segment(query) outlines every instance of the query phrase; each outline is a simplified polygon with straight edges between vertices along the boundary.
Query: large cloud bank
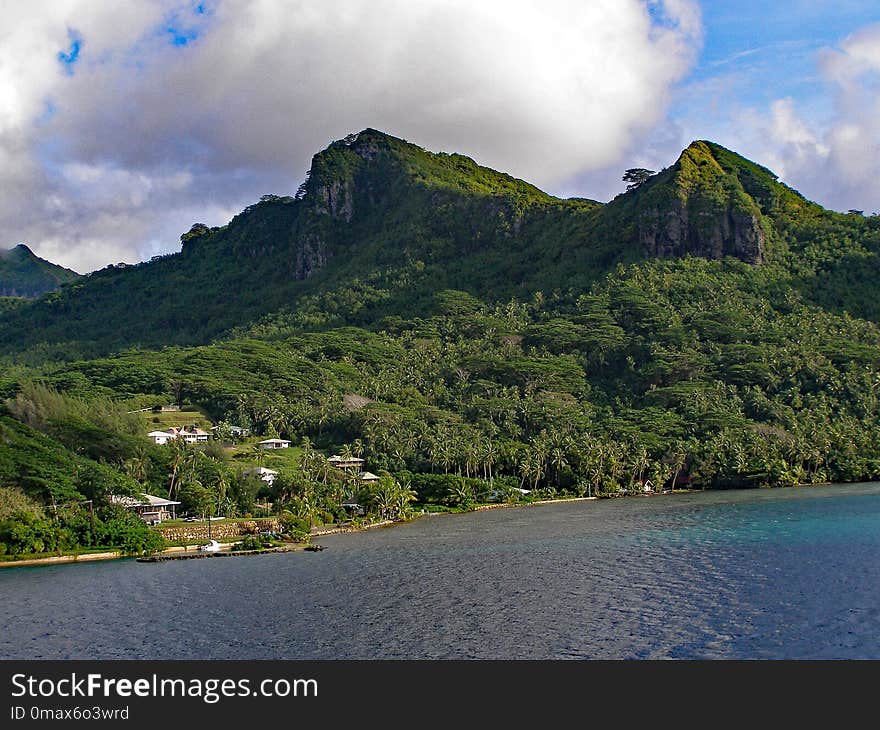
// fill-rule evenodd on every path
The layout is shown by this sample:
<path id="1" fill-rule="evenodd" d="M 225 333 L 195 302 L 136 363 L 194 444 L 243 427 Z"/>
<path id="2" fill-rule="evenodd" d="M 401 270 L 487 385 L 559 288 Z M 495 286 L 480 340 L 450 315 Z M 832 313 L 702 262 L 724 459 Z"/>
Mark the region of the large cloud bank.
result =
<path id="1" fill-rule="evenodd" d="M 196 220 L 219 225 L 264 193 L 292 193 L 303 177 L 313 153 L 332 140 L 371 125 L 435 150 L 459 151 L 551 190 L 581 173 L 609 166 L 664 117 L 671 90 L 688 72 L 700 43 L 700 12 L 692 0 L 649 2 L 634 0 L 511 0 L 473 3 L 469 0 L 297 0 L 223 0 L 203 3 L 161 0 L 132 3 L 98 3 L 87 0 L 12 2 L 0 24 L 0 247 L 26 241 L 42 256 L 84 272 L 117 261 L 134 261 L 177 248 L 178 235 Z"/>

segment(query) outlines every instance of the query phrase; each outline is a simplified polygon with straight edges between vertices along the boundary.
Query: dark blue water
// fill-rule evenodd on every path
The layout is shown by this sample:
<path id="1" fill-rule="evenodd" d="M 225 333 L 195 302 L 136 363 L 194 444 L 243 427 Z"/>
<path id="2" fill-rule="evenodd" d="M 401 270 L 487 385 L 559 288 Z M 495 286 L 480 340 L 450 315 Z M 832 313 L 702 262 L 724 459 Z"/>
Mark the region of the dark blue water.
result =
<path id="1" fill-rule="evenodd" d="M 0 658 L 277 658 L 281 659 L 398 658 L 880 658 L 880 484 L 681 495 L 548 505 L 426 518 L 393 528 L 319 538 L 326 551 L 148 564 L 125 561 L 0 570 Z"/>

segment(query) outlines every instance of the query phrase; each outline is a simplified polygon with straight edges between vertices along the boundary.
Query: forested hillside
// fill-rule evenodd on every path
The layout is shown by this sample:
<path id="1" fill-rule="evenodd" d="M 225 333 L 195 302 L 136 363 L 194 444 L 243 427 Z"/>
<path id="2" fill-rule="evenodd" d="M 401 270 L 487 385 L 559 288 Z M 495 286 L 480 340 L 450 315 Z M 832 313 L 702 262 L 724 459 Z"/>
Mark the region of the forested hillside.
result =
<path id="1" fill-rule="evenodd" d="M 328 474 L 322 458 L 336 450 L 364 456 L 369 469 L 390 480 L 361 498 L 387 517 L 409 488 L 425 504 L 465 505 L 499 494 L 615 495 L 653 485 L 657 488 L 771 486 L 880 477 L 880 311 L 875 293 L 880 233 L 878 218 L 828 212 L 779 182 L 771 172 L 711 142 L 695 142 L 671 165 L 608 203 L 555 199 L 529 185 L 455 155 L 435 154 L 369 129 L 316 154 L 309 178 L 294 197 L 268 196 L 217 230 L 196 225 L 183 239 L 182 253 L 133 267 L 104 269 L 34 303 L 0 308 L 0 335 L 6 366 L 0 384 L 7 411 L 0 454 L 0 484 L 44 506 L 58 499 L 124 490 L 176 494 L 189 509 L 247 515 L 258 497 L 301 517 L 339 514 L 340 502 L 363 487 Z M 304 447 L 297 465 L 286 464 L 271 491 L 242 477 L 242 469 L 262 457 L 216 447 L 185 454 L 147 443 L 145 421 L 135 422 L 124 411 L 172 401 L 191 405 L 215 423 L 248 427 L 254 439 L 278 435 Z M 69 452 L 96 469 L 87 485 L 59 475 L 59 455 Z M 49 465 L 15 475 L 25 441 L 29 463 Z"/>

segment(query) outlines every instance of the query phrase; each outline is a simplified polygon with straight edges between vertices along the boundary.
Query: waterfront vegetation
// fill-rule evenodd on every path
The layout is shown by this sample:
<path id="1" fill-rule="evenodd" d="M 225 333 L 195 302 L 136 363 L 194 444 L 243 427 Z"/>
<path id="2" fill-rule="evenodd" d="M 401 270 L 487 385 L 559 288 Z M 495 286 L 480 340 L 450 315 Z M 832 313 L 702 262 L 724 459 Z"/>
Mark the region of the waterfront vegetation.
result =
<path id="1" fill-rule="evenodd" d="M 372 168 L 348 140 L 318 155 L 303 198 L 266 197 L 222 229 L 195 228 L 184 236 L 182 253 L 150 264 L 98 272 L 34 303 L 0 310 L 0 398 L 0 550 L 7 554 L 110 545 L 132 553 L 158 549 L 157 533 L 109 503 L 109 494 L 154 494 L 180 501 L 183 514 L 237 517 L 270 512 L 280 517 L 287 533 L 302 538 L 315 525 L 405 518 L 419 511 L 466 510 L 480 504 L 566 497 L 607 496 L 686 488 L 767 487 L 880 479 L 880 311 L 875 294 L 880 250 L 880 219 L 825 211 L 776 181 L 771 173 L 717 146 L 695 143 L 678 162 L 605 206 L 589 201 L 562 201 L 457 156 L 435 156 L 368 134 L 378 152 Z M 752 219 L 766 241 L 760 262 L 696 255 L 648 259 L 638 249 L 639 221 L 665 210 L 716 220 Z M 220 438 L 205 445 L 153 445 L 144 434 L 174 424 L 218 424 Z M 299 236 L 290 260 L 325 246 L 326 271 L 298 278 L 272 253 L 291 229 Z M 368 483 L 326 462 L 330 453 L 361 457 L 380 480 Z M 295 448 L 266 452 L 255 444 L 268 436 L 290 439 Z M 323 195 L 335 179 L 340 201 L 349 193 L 358 218 Z M 244 472 L 260 465 L 280 472 L 271 486 Z M 130 411 L 169 403 L 183 404 L 174 414 Z M 250 437 L 233 439 L 231 425 L 248 428 Z M 131 315 L 139 296 L 145 301 L 143 317 Z M 186 292 L 198 292 L 204 306 L 194 306 Z"/>

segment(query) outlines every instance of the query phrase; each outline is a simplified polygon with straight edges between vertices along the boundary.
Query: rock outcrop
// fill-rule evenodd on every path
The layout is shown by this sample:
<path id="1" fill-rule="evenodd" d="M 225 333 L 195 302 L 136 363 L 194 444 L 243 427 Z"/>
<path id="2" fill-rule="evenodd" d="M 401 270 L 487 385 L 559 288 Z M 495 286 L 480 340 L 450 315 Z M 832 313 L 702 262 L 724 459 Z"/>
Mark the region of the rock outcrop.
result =
<path id="1" fill-rule="evenodd" d="M 315 192 L 315 212 L 350 222 L 354 211 L 351 186 L 347 181 L 335 180 L 329 184 L 318 187 Z"/>
<path id="2" fill-rule="evenodd" d="M 766 235 L 757 215 L 746 212 L 733 210 L 730 206 L 723 210 L 707 211 L 695 210 L 686 203 L 675 201 L 663 214 L 657 209 L 644 211 L 639 220 L 639 238 L 646 255 L 652 257 L 681 257 L 689 255 L 712 259 L 719 259 L 730 255 L 751 264 L 764 263 Z"/>
<path id="3" fill-rule="evenodd" d="M 651 178 L 634 191 L 630 213 L 635 219 L 639 242 L 645 255 L 651 257 L 681 257 L 689 255 L 718 260 L 728 255 L 757 266 L 765 261 L 767 237 L 761 206 L 744 188 L 741 178 L 753 174 L 722 157 L 724 165 L 715 157 L 722 154 L 721 148 L 699 140 L 691 144 L 672 167 Z M 754 187 L 755 181 L 749 178 L 750 187 Z"/>
<path id="4" fill-rule="evenodd" d="M 299 240 L 296 250 L 294 275 L 298 279 L 305 279 L 326 266 L 329 258 L 326 243 L 318 236 L 314 234 L 305 234 Z"/>

